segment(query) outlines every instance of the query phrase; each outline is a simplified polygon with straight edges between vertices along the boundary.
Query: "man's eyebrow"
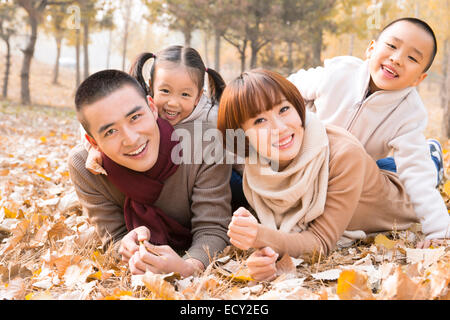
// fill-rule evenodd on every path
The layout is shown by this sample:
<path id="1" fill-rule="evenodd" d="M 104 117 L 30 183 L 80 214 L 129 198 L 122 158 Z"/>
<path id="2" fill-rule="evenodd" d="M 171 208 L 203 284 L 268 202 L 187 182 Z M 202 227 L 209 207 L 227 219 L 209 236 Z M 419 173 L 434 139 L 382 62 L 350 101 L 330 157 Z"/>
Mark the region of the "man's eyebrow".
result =
<path id="1" fill-rule="evenodd" d="M 142 106 L 135 106 L 131 111 L 126 114 L 124 118 L 126 118 L 135 113 L 143 108 Z M 115 124 L 114 121 L 113 123 L 109 123 L 100 127 L 98 131 L 99 134 Z"/>

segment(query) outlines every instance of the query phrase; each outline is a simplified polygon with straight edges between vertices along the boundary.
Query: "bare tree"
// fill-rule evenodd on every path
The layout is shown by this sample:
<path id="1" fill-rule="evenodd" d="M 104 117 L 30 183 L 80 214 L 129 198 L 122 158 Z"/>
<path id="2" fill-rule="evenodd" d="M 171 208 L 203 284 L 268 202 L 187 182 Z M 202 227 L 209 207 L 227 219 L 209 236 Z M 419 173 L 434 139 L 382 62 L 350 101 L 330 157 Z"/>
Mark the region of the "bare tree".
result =
<path id="1" fill-rule="evenodd" d="M 5 42 L 6 46 L 6 54 L 5 69 L 2 94 L 6 99 L 8 92 L 8 87 L 9 77 L 11 62 L 11 46 L 10 41 L 11 37 L 15 34 L 15 30 L 13 25 L 16 25 L 15 14 L 16 8 L 14 5 L 7 3 L 3 4 L 0 4 L 0 38 Z"/>

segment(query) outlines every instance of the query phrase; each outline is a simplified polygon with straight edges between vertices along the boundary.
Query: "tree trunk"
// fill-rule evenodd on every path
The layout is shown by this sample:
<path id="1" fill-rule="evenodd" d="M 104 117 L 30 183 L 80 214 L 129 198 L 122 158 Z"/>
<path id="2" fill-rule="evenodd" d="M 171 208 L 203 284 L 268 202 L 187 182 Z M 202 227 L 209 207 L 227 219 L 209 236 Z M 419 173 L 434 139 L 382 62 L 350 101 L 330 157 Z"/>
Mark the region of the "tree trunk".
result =
<path id="1" fill-rule="evenodd" d="M 55 66 L 54 64 L 54 69 L 53 84 L 58 84 L 59 71 L 59 67 L 60 63 L 59 63 L 61 52 L 61 45 L 63 37 L 59 35 L 57 35 L 55 41 L 56 39 L 56 46 L 57 48 Z"/>
<path id="2" fill-rule="evenodd" d="M 35 46 L 37 39 L 38 19 L 35 15 L 29 14 L 29 21 L 31 29 L 31 35 L 29 39 L 28 43 L 25 49 L 23 49 L 24 56 L 23 61 L 21 72 L 21 101 L 23 104 L 27 104 L 31 103 L 31 99 L 29 85 L 29 78 L 31 66 L 32 59 L 34 54 Z"/>
<path id="3" fill-rule="evenodd" d="M 88 50 L 89 42 L 89 22 L 86 18 L 83 24 L 84 30 L 83 44 L 84 54 L 84 78 L 85 80 L 88 76 L 89 78 L 89 54 Z"/>
<path id="4" fill-rule="evenodd" d="M 257 62 L 257 58 L 258 50 L 257 46 L 253 43 L 251 43 L 251 54 L 250 65 L 250 69 L 252 69 L 256 68 Z"/>
<path id="5" fill-rule="evenodd" d="M 10 60 L 11 56 L 10 52 L 10 48 L 9 37 L 8 37 L 4 39 L 6 44 L 7 49 L 6 56 L 6 61 L 4 78 L 3 89 L 3 97 L 5 98 L 7 97 L 8 87 L 9 78 L 10 66 L 11 65 Z"/>
<path id="6" fill-rule="evenodd" d="M 128 41 L 128 37 L 129 29 L 128 31 L 129 25 L 129 20 L 128 17 L 125 21 L 125 25 L 123 42 L 122 61 L 122 71 L 125 71 L 126 64 L 127 46 Z"/>
<path id="7" fill-rule="evenodd" d="M 315 36 L 313 44 L 313 54 L 312 61 L 314 66 L 318 66 L 322 64 L 321 61 L 321 55 L 323 39 L 322 38 L 323 32 L 322 28 L 318 28 L 315 33 Z"/>
<path id="8" fill-rule="evenodd" d="M 354 43 L 355 35 L 353 34 L 350 35 L 350 39 L 349 48 L 348 55 L 351 56 L 353 55 L 354 45 Z"/>
<path id="9" fill-rule="evenodd" d="M 442 72 L 443 74 L 443 78 L 441 86 L 441 105 L 443 109 L 442 133 L 446 141 L 450 136 L 450 92 L 449 94 L 450 88 L 450 61 L 449 57 L 450 53 L 450 40 L 447 38 L 444 42 L 444 52 L 442 64 L 443 68 Z"/>
<path id="10" fill-rule="evenodd" d="M 209 56 L 208 52 L 208 47 L 209 37 L 207 32 L 204 32 L 204 61 L 207 67 L 210 66 Z"/>
<path id="11" fill-rule="evenodd" d="M 221 39 L 221 33 L 219 30 L 215 30 L 215 43 L 214 54 L 215 70 L 218 72 L 220 72 L 220 57 Z"/>
<path id="12" fill-rule="evenodd" d="M 184 46 L 186 47 L 190 47 L 191 45 L 191 32 L 186 32 L 184 35 L 185 39 L 185 43 Z"/>
<path id="13" fill-rule="evenodd" d="M 288 49 L 288 57 L 287 64 L 288 74 L 290 75 L 293 71 L 293 42 L 294 41 L 291 40 L 287 41 Z"/>
<path id="14" fill-rule="evenodd" d="M 81 81 L 81 76 L 80 71 L 81 67 L 80 54 L 80 30 L 78 29 L 76 29 L 76 87 L 78 87 L 80 85 Z"/>
<path id="15" fill-rule="evenodd" d="M 109 69 L 110 67 L 110 60 L 111 52 L 112 36 L 112 29 L 109 30 L 109 35 L 107 51 L 106 64 L 106 69 Z"/>

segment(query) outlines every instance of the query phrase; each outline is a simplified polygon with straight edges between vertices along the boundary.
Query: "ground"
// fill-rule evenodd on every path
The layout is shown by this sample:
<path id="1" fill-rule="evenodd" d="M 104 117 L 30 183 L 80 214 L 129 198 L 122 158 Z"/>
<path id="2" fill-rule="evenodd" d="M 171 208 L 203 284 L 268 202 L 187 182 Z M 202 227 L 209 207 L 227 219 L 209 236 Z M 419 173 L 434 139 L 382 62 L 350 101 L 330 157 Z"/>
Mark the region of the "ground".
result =
<path id="1" fill-rule="evenodd" d="M 0 101 L 0 299 L 239 299 L 450 299 L 450 245 L 445 245 L 416 250 L 416 244 L 423 239 L 419 225 L 414 225 L 409 231 L 394 231 L 371 236 L 346 248 L 338 248 L 326 258 L 319 253 L 313 257 L 293 258 L 285 255 L 278 263 L 279 276 L 273 282 L 257 282 L 249 277 L 244 262 L 249 253 L 229 246 L 202 274 L 181 280 L 177 274 L 132 276 L 113 250 L 102 248 L 93 226 L 82 212 L 68 173 L 67 158 L 69 151 L 79 142 L 78 123 L 72 108 L 73 94 L 73 74 L 62 69 L 60 85 L 51 85 L 51 67 L 34 63 L 31 83 L 34 106 L 24 106 L 18 103 L 20 90 L 18 70 L 14 71 L 10 89 L 10 99 Z M 425 84 L 419 89 L 429 111 L 429 124 L 425 133 L 428 138 L 439 138 L 445 149 L 446 181 L 450 173 L 449 142 L 441 136 L 440 125 L 443 111 L 439 108 L 439 91 L 437 85 Z M 449 208 L 450 182 L 439 188 L 443 198 Z"/>

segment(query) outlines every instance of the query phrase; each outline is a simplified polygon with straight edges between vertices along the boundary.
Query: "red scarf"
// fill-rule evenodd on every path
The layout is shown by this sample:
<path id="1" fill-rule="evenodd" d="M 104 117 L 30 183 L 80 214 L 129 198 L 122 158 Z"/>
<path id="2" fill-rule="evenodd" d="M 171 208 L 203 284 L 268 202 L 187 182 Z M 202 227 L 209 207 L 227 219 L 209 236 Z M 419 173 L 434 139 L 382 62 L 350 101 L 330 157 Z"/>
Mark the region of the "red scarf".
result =
<path id="1" fill-rule="evenodd" d="M 157 245 L 169 245 L 175 249 L 187 249 L 190 245 L 192 241 L 192 236 L 189 229 L 185 227 L 175 220 L 167 215 L 160 209 L 154 206 L 154 202 L 158 199 L 166 179 L 176 172 L 178 165 L 173 163 L 171 156 L 172 151 L 178 144 L 180 140 L 172 141 L 171 137 L 174 130 L 172 126 L 164 119 L 158 118 L 157 123 L 159 127 L 160 135 L 159 154 L 156 162 L 152 168 L 145 172 L 138 172 L 122 166 L 114 162 L 102 153 L 103 165 L 107 173 L 107 178 L 126 196 L 124 206 L 124 215 L 127 228 L 130 231 L 140 226 L 144 226 L 148 227 L 151 233 L 150 242 Z"/>

